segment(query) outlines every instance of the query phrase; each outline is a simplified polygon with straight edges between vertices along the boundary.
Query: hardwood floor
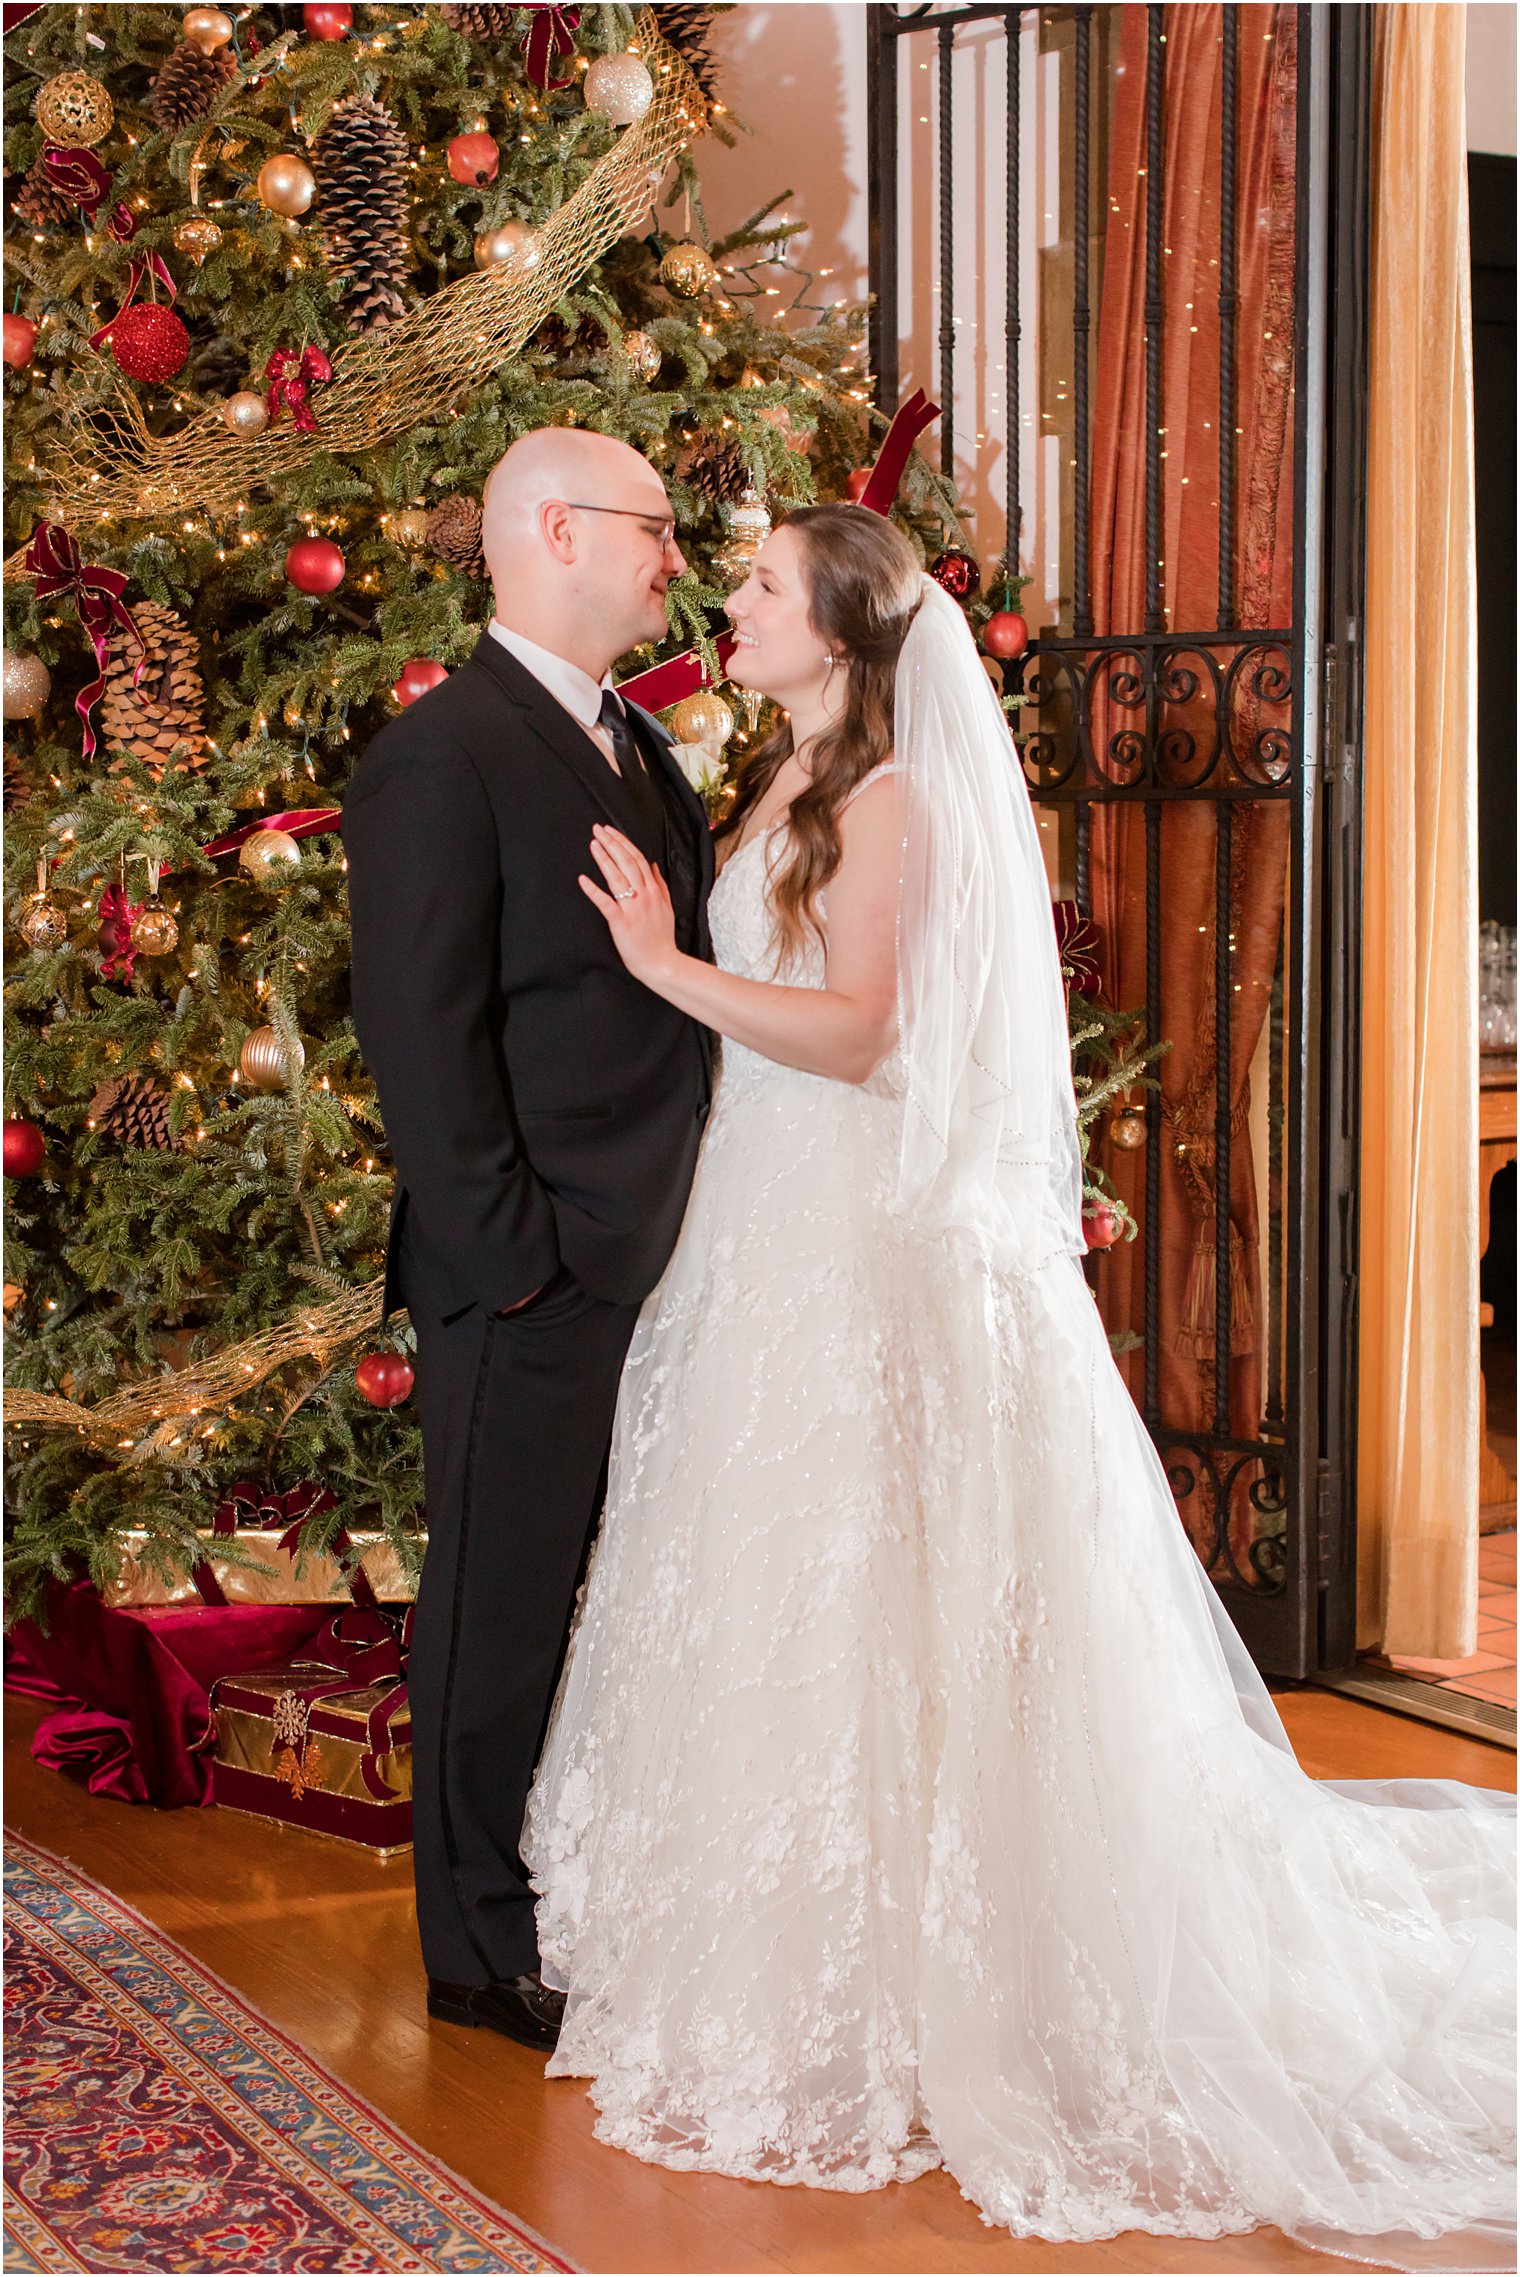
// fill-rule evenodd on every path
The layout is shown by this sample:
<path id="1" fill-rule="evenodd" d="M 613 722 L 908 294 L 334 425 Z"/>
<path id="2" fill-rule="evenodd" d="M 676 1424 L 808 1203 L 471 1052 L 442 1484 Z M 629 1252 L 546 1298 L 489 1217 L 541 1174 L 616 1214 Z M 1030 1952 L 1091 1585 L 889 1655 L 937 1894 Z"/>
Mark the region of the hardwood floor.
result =
<path id="1" fill-rule="evenodd" d="M 943 2173 L 862 2196 L 776 2188 L 655 2169 L 593 2141 L 590 2106 L 579 2082 L 545 2082 L 535 2056 L 492 2035 L 428 2024 L 423 2011 L 413 1924 L 409 1859 L 377 1863 L 367 1853 L 215 1809 L 159 1811 L 104 1802 L 31 1762 L 28 1743 L 42 1710 L 29 1701 L 7 1698 L 6 1824 L 73 1862 L 148 1917 L 445 2163 L 539 2231 L 588 2272 L 949 2272 L 1304 2271 L 1345 2266 L 1294 2247 L 1274 2231 L 1193 2245 L 1135 2235 L 1075 2249 L 1018 2241 L 986 2226 Z M 1322 1692 L 1291 1691 L 1278 1702 L 1304 1766 L 1319 1777 L 1443 1776 L 1512 1789 L 1516 1758 L 1500 1749 Z"/>

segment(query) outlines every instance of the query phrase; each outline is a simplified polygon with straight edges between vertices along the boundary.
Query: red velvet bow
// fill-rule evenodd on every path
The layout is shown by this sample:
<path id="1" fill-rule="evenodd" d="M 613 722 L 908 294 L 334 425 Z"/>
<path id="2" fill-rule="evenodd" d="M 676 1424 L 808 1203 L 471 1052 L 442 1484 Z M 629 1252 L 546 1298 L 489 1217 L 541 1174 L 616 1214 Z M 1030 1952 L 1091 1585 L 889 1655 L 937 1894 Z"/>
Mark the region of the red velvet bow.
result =
<path id="1" fill-rule="evenodd" d="M 104 200 L 110 188 L 111 174 L 93 152 L 81 148 L 47 145 L 42 154 L 43 171 L 50 185 L 89 213 L 93 213 Z"/>
<path id="2" fill-rule="evenodd" d="M 571 55 L 575 50 L 571 34 L 580 21 L 580 8 L 540 4 L 533 7 L 533 18 L 525 44 L 526 72 L 532 84 L 543 90 L 559 89 L 571 84 L 571 75 L 560 77 L 550 76 L 554 57 Z"/>
<path id="3" fill-rule="evenodd" d="M 329 358 L 321 349 L 309 346 L 299 353 L 283 348 L 275 350 L 268 359 L 263 376 L 267 389 L 267 406 L 271 420 L 277 417 L 281 408 L 289 405 L 296 430 L 305 433 L 315 432 L 317 425 L 308 400 L 310 390 L 332 381 L 333 368 Z"/>
<path id="4" fill-rule="evenodd" d="M 90 336 L 89 345 L 98 349 L 109 337 L 114 327 L 131 304 L 145 276 L 150 273 L 163 285 L 171 304 L 178 294 L 168 267 L 158 253 L 151 251 L 144 255 L 134 256 L 130 265 L 126 293 L 120 305 L 110 320 Z M 130 227 L 124 232 L 117 227 L 117 219 L 125 210 L 119 206 L 111 221 L 111 233 L 119 237 L 135 235 L 135 223 L 127 216 Z"/>
<path id="5" fill-rule="evenodd" d="M 397 1793 L 380 1775 L 379 1758 L 393 1750 L 393 1723 L 408 1704 L 406 1673 L 412 1630 L 412 1607 L 407 1609 L 399 1631 L 377 1606 L 355 1607 L 339 1612 L 302 1651 L 292 1666 L 334 1672 L 300 1689 L 307 1703 L 363 1687 L 385 1684 L 389 1687 L 366 1714 L 366 1743 L 359 1770 L 366 1786 L 377 1800 L 393 1800 Z"/>
<path id="6" fill-rule="evenodd" d="M 131 903 L 123 887 L 109 884 L 103 890 L 98 910 L 99 928 L 111 928 L 117 946 L 102 948 L 99 970 L 102 978 L 111 979 L 118 977 L 131 981 L 137 953 L 131 942 L 132 925 L 142 906 Z"/>
<path id="7" fill-rule="evenodd" d="M 232 1535 L 241 1527 L 263 1530 L 283 1529 L 333 1508 L 335 1499 L 329 1490 L 305 1479 L 283 1494 L 259 1487 L 254 1481 L 238 1480 L 231 1487 L 226 1498 L 217 1506 L 213 1518 L 213 1532 L 222 1536 Z"/>
<path id="8" fill-rule="evenodd" d="M 1097 928 L 1082 915 L 1076 901 L 1062 900 L 1053 905 L 1057 944 L 1061 964 L 1072 988 L 1087 997 L 1096 998 L 1101 990 L 1101 940 Z"/>
<path id="9" fill-rule="evenodd" d="M 89 715 L 104 686 L 108 630 L 113 626 L 125 630 L 137 643 L 140 653 L 138 672 L 147 653 L 142 637 L 121 597 L 127 579 L 123 573 L 96 565 L 84 565 L 77 542 L 61 525 L 45 521 L 38 525 L 26 549 L 23 565 L 32 578 L 39 601 L 63 594 L 71 599 L 94 649 L 99 676 L 78 693 L 75 707 L 83 726 L 83 757 L 90 758 L 97 745 Z"/>

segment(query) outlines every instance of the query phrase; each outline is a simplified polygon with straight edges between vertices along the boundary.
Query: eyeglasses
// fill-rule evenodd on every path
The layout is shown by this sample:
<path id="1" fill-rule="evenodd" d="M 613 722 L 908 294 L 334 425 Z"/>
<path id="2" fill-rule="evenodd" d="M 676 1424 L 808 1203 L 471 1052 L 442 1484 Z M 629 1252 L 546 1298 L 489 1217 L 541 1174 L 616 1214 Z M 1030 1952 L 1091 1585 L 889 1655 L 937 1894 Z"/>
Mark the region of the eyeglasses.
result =
<path id="1" fill-rule="evenodd" d="M 657 523 L 653 517 L 634 509 L 623 509 L 571 501 L 561 501 L 573 510 L 612 514 L 639 519 L 650 534 L 657 536 L 662 552 L 670 547 L 674 539 L 676 526 L 673 519 Z"/>

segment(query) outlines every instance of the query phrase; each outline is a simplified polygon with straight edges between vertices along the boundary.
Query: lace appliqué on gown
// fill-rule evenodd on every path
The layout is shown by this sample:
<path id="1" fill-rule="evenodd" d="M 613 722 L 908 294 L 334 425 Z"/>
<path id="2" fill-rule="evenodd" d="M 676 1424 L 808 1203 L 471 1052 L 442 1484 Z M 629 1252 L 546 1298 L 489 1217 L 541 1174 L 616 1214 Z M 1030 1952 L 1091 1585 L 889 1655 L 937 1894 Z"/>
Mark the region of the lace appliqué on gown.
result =
<path id="1" fill-rule="evenodd" d="M 1185 1540 L 1155 1453 L 1116 1373 L 1080 1270 L 1065 1259 L 1031 1276 L 996 1276 L 955 1242 L 914 1235 L 892 1211 L 901 1112 L 895 1056 L 859 1089 L 782 1067 L 729 1043 L 680 1242 L 637 1327 L 620 1395 L 608 1498 L 524 1835 L 547 1975 L 569 1992 L 553 2074 L 588 2078 L 601 2139 L 668 2166 L 855 2191 L 946 2165 L 988 2221 L 1050 2239 L 1093 2239 L 1130 2228 L 1207 2237 L 1271 2222 L 1353 2238 L 1503 2219 L 1513 2104 L 1513 1874 L 1505 1825 L 1466 1790 L 1429 1785 L 1338 1791 L 1299 1772 L 1266 1695 L 1243 1698 L 1224 1661 L 1221 1611 Z M 772 978 L 763 838 L 726 863 L 709 905 L 716 956 L 728 971 Z M 789 982 L 822 986 L 817 949 Z"/>

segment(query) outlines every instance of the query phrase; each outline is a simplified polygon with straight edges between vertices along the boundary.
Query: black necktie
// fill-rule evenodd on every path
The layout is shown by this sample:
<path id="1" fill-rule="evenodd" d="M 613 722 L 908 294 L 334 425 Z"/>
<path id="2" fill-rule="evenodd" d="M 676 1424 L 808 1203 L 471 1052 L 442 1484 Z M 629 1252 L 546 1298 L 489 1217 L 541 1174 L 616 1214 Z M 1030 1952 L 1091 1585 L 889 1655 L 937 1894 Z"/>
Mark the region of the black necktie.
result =
<path id="1" fill-rule="evenodd" d="M 624 785 L 639 811 L 657 846 L 663 848 L 664 814 L 659 792 L 647 768 L 623 704 L 612 690 L 604 690 L 598 720 L 610 739 Z"/>

